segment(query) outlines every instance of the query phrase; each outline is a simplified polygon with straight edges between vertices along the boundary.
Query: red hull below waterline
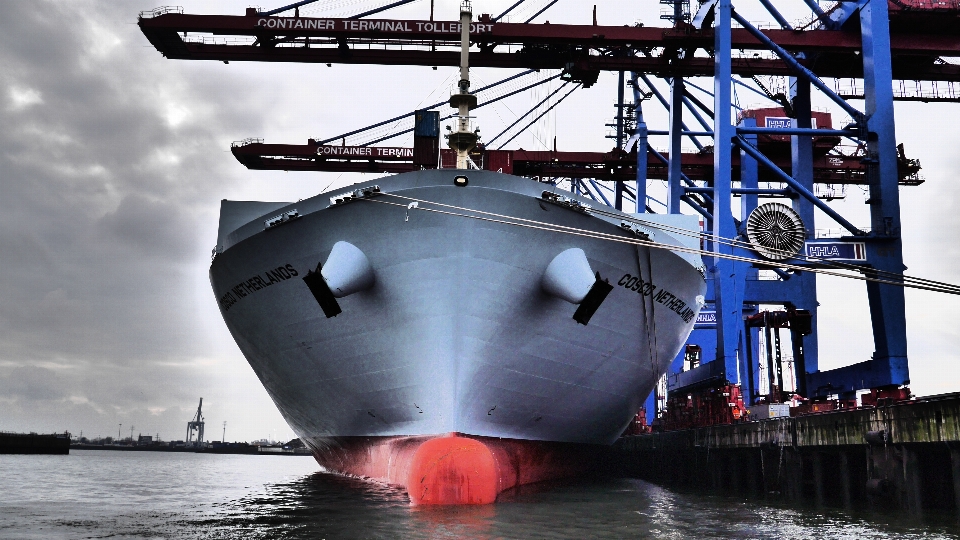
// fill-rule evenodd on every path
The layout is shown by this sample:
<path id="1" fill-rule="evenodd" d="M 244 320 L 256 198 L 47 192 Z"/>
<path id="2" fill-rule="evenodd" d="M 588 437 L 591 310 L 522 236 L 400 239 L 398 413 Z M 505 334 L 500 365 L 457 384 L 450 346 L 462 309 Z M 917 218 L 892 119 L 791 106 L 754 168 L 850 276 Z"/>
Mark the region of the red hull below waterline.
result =
<path id="1" fill-rule="evenodd" d="M 469 436 L 460 434 L 451 434 L 444 436 L 389 437 L 355 437 L 337 438 L 332 446 L 315 454 L 319 464 L 328 470 L 355 475 L 405 487 L 413 505 L 491 504 L 501 492 L 522 485 L 583 474 L 594 466 L 602 448 L 598 446 Z"/>

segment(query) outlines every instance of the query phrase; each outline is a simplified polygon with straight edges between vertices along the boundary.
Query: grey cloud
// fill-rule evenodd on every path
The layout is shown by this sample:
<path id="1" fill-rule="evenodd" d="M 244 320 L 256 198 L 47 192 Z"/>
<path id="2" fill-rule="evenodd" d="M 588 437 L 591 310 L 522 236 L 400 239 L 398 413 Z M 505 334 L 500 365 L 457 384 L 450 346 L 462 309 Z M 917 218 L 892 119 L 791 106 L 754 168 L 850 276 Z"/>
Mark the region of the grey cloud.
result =
<path id="1" fill-rule="evenodd" d="M 0 23 L 0 44 L 5 68 L 0 83 L 33 89 L 44 100 L 41 104 L 0 111 L 0 171 L 0 225 L 0 252 L 7 272 L 18 277 L 0 282 L 0 318 L 10 323 L 0 330 L 1 350 L 16 351 L 18 343 L 35 358 L 54 353 L 91 358 L 111 354 L 160 355 L 183 350 L 181 341 L 195 338 L 184 299 L 170 292 L 182 289 L 186 268 L 201 248 L 195 233 L 199 216 L 207 216 L 208 195 L 232 176 L 223 170 L 221 131 L 226 126 L 244 127 L 233 107 L 246 105 L 244 90 L 227 78 L 214 88 L 206 84 L 196 86 L 170 72 L 154 50 L 147 49 L 133 21 L 135 11 L 94 3 L 12 2 Z M 194 110 L 175 125 L 168 122 L 167 109 L 183 105 Z M 100 51 L 94 37 L 109 41 L 112 35 L 122 43 Z"/>
<path id="2" fill-rule="evenodd" d="M 196 75 L 192 68 L 167 61 L 149 46 L 134 23 L 140 7 L 129 2 L 6 2 L 0 22 L 0 153 L 0 363 L 17 367 L 0 369 L 0 429 L 19 423 L 25 429 L 54 420 L 109 424 L 119 415 L 153 415 L 149 410 L 176 410 L 178 403 L 193 402 L 211 382 L 211 365 L 197 364 L 212 355 L 204 313 L 197 312 L 197 283 L 203 283 L 204 245 L 214 240 L 198 234 L 207 220 L 215 224 L 217 206 L 225 187 L 245 173 L 225 152 L 228 140 L 260 131 L 261 116 L 240 113 L 253 108 L 255 95 L 230 73 L 216 78 Z M 69 368 L 55 371 L 41 366 L 51 361 L 64 362 Z M 236 360 L 233 348 L 224 356 Z"/>
<path id="3" fill-rule="evenodd" d="M 30 401 L 35 400 L 59 400 L 66 397 L 66 386 L 63 381 L 54 370 L 33 366 L 19 366 L 9 370 L 0 377 L 0 400 L 13 398 Z"/>
<path id="4" fill-rule="evenodd" d="M 127 246 L 136 253 L 167 258 L 182 259 L 193 251 L 199 239 L 195 238 L 193 232 L 197 229 L 195 216 L 181 210 L 178 206 L 163 200 L 151 199 L 136 193 L 123 196 L 116 210 L 103 216 L 99 221 L 103 230 L 110 238 Z"/>

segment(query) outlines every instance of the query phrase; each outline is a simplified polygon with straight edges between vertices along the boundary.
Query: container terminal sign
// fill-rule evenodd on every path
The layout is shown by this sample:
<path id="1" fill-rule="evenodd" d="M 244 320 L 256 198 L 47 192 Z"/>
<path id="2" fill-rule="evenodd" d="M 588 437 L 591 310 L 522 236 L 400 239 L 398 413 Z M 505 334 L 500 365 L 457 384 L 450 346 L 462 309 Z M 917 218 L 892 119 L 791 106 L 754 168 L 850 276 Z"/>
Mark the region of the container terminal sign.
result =
<path id="1" fill-rule="evenodd" d="M 405 160 L 412 160 L 414 155 L 414 148 L 390 147 L 374 147 L 322 145 L 317 147 L 316 152 L 319 156 L 344 159 L 382 159 Z"/>
<path id="2" fill-rule="evenodd" d="M 861 242 L 807 242 L 805 245 L 805 256 L 813 258 L 831 260 L 841 260 L 866 261 L 865 243 Z"/>
<path id="3" fill-rule="evenodd" d="M 426 34 L 451 34 L 455 35 L 461 33 L 461 24 L 457 22 L 440 22 L 389 20 L 328 19 L 276 17 L 264 17 L 257 20 L 256 26 L 270 29 L 327 31 L 332 32 L 376 32 Z M 494 24 L 470 23 L 470 33 L 474 34 L 491 32 Z"/>

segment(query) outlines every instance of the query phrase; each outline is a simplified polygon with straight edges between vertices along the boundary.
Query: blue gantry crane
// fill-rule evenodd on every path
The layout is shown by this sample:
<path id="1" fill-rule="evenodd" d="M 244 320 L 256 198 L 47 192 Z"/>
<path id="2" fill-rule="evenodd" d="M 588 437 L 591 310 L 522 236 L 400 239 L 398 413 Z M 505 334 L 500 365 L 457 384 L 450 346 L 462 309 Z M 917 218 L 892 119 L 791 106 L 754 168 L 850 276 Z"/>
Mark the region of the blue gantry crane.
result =
<path id="1" fill-rule="evenodd" d="M 714 178 L 709 190 L 692 190 L 682 182 L 679 163 L 671 163 L 667 202 L 669 213 L 680 212 L 680 202 L 687 194 L 706 191 L 713 201 L 705 237 L 726 239 L 746 236 L 749 216 L 757 210 L 760 197 L 776 194 L 758 188 L 758 170 L 762 167 L 775 174 L 788 188 L 792 207 L 806 228 L 802 255 L 824 254 L 824 247 L 847 260 L 850 247 L 863 248 L 855 260 L 868 275 L 873 268 L 894 276 L 903 273 L 897 156 L 893 110 L 893 78 L 887 3 L 867 0 L 839 4 L 827 14 L 814 2 L 809 2 L 821 29 L 859 31 L 863 38 L 860 54 L 866 110 L 854 108 L 803 64 L 816 53 L 789 53 L 737 13 L 728 0 L 705 1 L 693 18 L 692 25 L 702 32 L 712 21 L 714 42 L 713 136 Z M 819 371 L 816 331 L 817 303 L 816 275 L 811 272 L 778 272 L 779 280 L 758 280 L 756 265 L 717 257 L 708 265 L 709 297 L 703 324 L 691 338 L 706 352 L 716 350 L 714 358 L 704 358 L 698 367 L 671 376 L 671 386 L 679 391 L 712 381 L 741 383 L 745 396 L 756 397 L 759 384 L 751 350 L 757 350 L 758 330 L 744 324 L 745 317 L 762 304 L 779 304 L 810 315 L 809 330 L 794 336 L 798 392 L 805 395 L 852 397 L 857 389 L 907 385 L 909 381 L 903 287 L 894 284 L 867 282 L 875 349 L 872 359 L 834 370 Z M 871 230 L 861 231 L 814 194 L 813 175 L 813 137 L 830 131 L 811 126 L 811 89 L 823 94 L 854 119 L 852 124 L 830 134 L 853 139 L 866 149 L 864 159 L 869 165 L 866 182 L 870 189 Z M 735 22 L 790 67 L 790 125 L 756 126 L 756 119 L 743 115 L 737 124 L 733 116 L 731 60 L 734 56 L 730 30 Z M 683 123 L 683 107 L 691 107 L 682 77 L 670 79 L 669 120 L 670 156 L 677 155 L 682 135 L 689 132 Z M 775 165 L 758 147 L 758 135 L 790 135 L 792 165 L 789 174 Z M 820 212 L 847 230 L 842 238 L 820 243 L 813 235 Z M 740 152 L 740 210 L 731 209 L 733 152 Z M 750 251 L 721 242 L 707 242 L 716 254 L 751 256 Z M 785 31 L 793 29 L 770 2 L 762 3 Z M 638 187 L 647 181 L 638 176 Z"/>

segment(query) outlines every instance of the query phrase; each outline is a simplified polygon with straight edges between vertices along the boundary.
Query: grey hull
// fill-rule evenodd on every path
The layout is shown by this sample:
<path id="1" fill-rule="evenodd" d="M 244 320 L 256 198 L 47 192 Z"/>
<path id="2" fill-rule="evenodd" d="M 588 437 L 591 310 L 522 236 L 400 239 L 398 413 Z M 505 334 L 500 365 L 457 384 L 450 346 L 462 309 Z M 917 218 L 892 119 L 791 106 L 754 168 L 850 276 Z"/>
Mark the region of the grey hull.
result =
<path id="1" fill-rule="evenodd" d="M 689 335 L 696 317 L 675 308 L 680 302 L 696 311 L 705 289 L 703 278 L 689 259 L 670 251 L 501 223 L 493 215 L 481 220 L 406 207 L 406 197 L 631 238 L 614 219 L 603 219 L 539 200 L 544 184 L 490 172 L 470 171 L 468 187 L 453 186 L 455 171 L 441 170 L 405 174 L 376 180 L 385 195 L 331 207 L 328 194 L 274 209 L 220 234 L 219 252 L 209 272 L 226 324 L 240 348 L 293 430 L 308 442 L 330 437 L 424 435 L 455 432 L 481 436 L 608 445 L 618 437 Z M 324 260 L 338 241 L 350 242 L 365 253 L 376 275 L 373 287 L 339 299 L 342 314 L 327 319 L 302 278 Z M 555 256 L 570 247 L 584 250 L 591 268 L 614 287 L 586 326 L 572 319 L 577 306 L 545 293 L 540 285 L 544 270 Z M 264 231 L 264 220 L 296 208 L 300 218 Z M 646 296 L 628 287 L 640 275 L 654 286 Z M 225 204 L 221 223 L 239 221 Z M 678 299 L 667 304 L 661 290 Z"/>

